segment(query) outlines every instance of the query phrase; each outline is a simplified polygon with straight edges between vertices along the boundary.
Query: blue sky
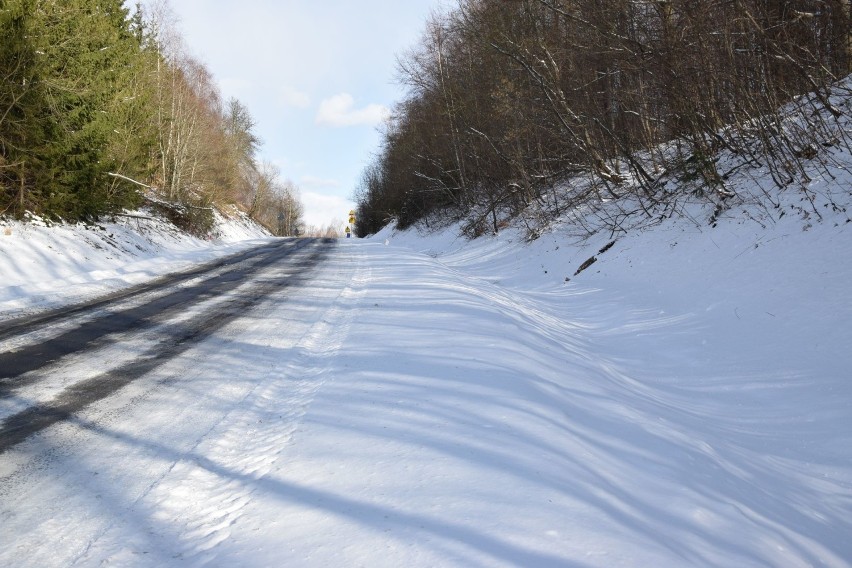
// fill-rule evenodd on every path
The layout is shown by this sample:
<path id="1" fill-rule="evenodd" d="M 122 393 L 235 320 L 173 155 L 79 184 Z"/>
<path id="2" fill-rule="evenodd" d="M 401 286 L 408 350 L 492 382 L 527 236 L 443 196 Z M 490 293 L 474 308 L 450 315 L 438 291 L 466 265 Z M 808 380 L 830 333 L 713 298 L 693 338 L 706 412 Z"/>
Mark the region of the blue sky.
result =
<path id="1" fill-rule="evenodd" d="M 403 93 L 394 82 L 396 57 L 417 43 L 430 13 L 442 5 L 441 0 L 242 0 L 169 0 L 178 20 L 177 25 L 191 53 L 206 65 L 216 78 L 225 98 L 235 96 L 249 108 L 257 123 L 256 131 L 264 141 L 260 157 L 281 167 L 282 177 L 293 181 L 300 189 L 307 224 L 325 225 L 334 220 L 345 222 L 355 185 L 379 143 L 377 125 Z"/>

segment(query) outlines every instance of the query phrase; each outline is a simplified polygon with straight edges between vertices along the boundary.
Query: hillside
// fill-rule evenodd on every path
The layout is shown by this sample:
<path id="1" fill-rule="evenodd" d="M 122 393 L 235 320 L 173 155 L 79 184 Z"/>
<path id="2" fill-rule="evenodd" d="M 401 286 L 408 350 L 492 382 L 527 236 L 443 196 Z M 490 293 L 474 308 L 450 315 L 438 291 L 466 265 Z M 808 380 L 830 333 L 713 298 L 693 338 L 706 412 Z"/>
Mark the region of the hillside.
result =
<path id="1" fill-rule="evenodd" d="M 439 379 L 456 365 L 484 368 L 475 381 L 460 371 L 478 389 L 456 403 L 483 424 L 482 408 L 490 404 L 512 443 L 494 435 L 490 449 L 505 448 L 511 463 L 523 463 L 530 478 L 560 481 L 544 494 L 569 500 L 561 508 L 518 493 L 512 481 L 490 496 L 519 508 L 516 528 L 497 529 L 509 533 L 546 532 L 554 538 L 535 550 L 564 551 L 561 560 L 516 556 L 518 564 L 604 566 L 849 566 L 852 560 L 849 538 L 852 496 L 852 386 L 849 381 L 852 364 L 852 267 L 848 175 L 832 184 L 837 209 L 817 199 L 821 221 L 802 207 L 802 196 L 794 192 L 777 197 L 788 214 L 775 219 L 763 209 L 733 209 L 711 226 L 680 217 L 614 238 L 608 231 L 581 238 L 570 236 L 571 225 L 557 226 L 530 243 L 521 227 L 470 242 L 449 231 L 430 234 L 387 229 L 370 241 L 390 249 L 420 251 L 420 285 L 400 263 L 387 288 L 407 287 L 411 292 L 371 296 L 383 310 L 397 310 L 419 334 L 411 334 L 425 374 Z M 450 307 L 423 292 L 436 280 L 446 286 L 446 293 L 467 296 L 458 308 L 456 323 L 441 323 Z M 483 479 L 505 469 L 505 461 L 492 456 L 493 465 L 483 458 Z M 528 420 L 551 421 L 543 431 L 514 430 Z M 536 522 L 536 514 L 555 522 L 549 530 Z M 539 504 L 535 514 L 520 503 L 527 498 Z M 410 302 L 424 309 L 409 316 Z M 575 274 L 592 257 L 597 261 Z M 418 395 L 432 400 L 425 387 Z"/>
<path id="2" fill-rule="evenodd" d="M 400 232 L 391 224 L 368 239 L 343 240 L 307 273 L 296 263 L 257 261 L 257 282 L 240 280 L 230 292 L 195 300 L 172 321 L 105 336 L 85 353 L 43 363 L 49 371 L 16 385 L 0 376 L 13 395 L 0 397 L 2 422 L 59 400 L 86 376 L 100 377 L 109 364 L 138 379 L 0 453 L 0 564 L 5 566 L 184 565 L 423 566 L 852 566 L 852 350 L 852 186 L 848 96 L 836 95 L 835 141 L 800 159 L 794 183 L 778 184 L 778 168 L 741 164 L 741 156 L 726 150 L 712 157 L 731 195 L 707 201 L 680 171 L 659 181 L 674 199 L 645 210 L 639 197 L 605 201 L 536 225 L 518 220 L 468 241 L 465 220 L 437 229 L 423 224 Z M 115 225 L 0 224 L 0 316 L 6 319 L 37 309 L 78 301 L 270 240 L 257 227 L 225 223 L 216 243 L 177 237 L 163 224 L 127 218 Z M 0 341 L 0 353 L 9 353 L 80 325 L 72 316 L 59 327 Z M 207 335 L 180 330 L 228 304 L 247 306 Z M 160 328 L 192 339 L 178 349 L 155 334 Z M 252 304 L 240 304 L 239 294 L 252 299 L 255 284 L 273 291 Z"/>

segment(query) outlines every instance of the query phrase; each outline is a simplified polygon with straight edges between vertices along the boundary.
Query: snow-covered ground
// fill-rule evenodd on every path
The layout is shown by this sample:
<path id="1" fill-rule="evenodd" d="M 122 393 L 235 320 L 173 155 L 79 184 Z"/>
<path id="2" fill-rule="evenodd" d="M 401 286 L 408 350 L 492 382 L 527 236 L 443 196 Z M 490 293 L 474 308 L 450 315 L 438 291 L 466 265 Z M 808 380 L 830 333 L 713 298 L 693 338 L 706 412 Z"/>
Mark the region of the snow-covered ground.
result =
<path id="1" fill-rule="evenodd" d="M 117 289 L 149 280 L 156 276 L 180 270 L 220 255 L 241 250 L 270 235 L 264 229 L 236 212 L 226 219 L 216 212 L 215 238 L 208 242 L 179 232 L 168 222 L 141 213 L 134 217 L 118 217 L 115 222 L 107 222 L 90 225 L 48 224 L 40 220 L 24 223 L 0 218 L 0 317 L 16 315 L 93 297 Z"/>
<path id="2" fill-rule="evenodd" d="M 466 243 L 451 230 L 431 235 L 387 230 L 367 240 L 343 240 L 314 278 L 315 285 L 277 297 L 161 368 L 149 384 L 138 382 L 0 456 L 0 565 L 7 566 L 836 566 L 852 566 L 852 226 L 847 212 L 826 208 L 821 222 L 793 213 L 759 223 L 732 212 L 714 227 L 678 219 L 619 238 L 607 252 L 608 233 L 577 240 L 561 227 L 528 244 L 516 230 Z M 247 243 L 204 248 L 202 243 L 162 245 L 162 257 L 115 262 L 112 248 L 78 256 L 79 234 L 52 230 L 25 247 L 28 228 L 15 227 L 11 240 L 0 228 L 0 270 L 14 274 L 0 285 L 0 300 L 17 309 L 62 300 L 57 281 L 105 291 Z M 597 261 L 575 277 L 576 270 L 594 254 Z"/>
<path id="3" fill-rule="evenodd" d="M 623 238 L 576 278 L 575 269 L 607 244 L 609 235 L 597 235 L 579 246 L 566 237 L 550 233 L 527 247 L 512 233 L 470 244 L 447 237 L 389 236 L 385 257 L 393 255 L 394 244 L 423 251 L 420 263 L 441 274 L 421 274 L 419 283 L 404 275 L 414 262 L 400 252 L 397 277 L 409 291 L 394 297 L 401 317 L 412 302 L 443 306 L 418 310 L 411 327 L 423 326 L 421 354 L 442 353 L 421 371 L 409 371 L 410 359 L 396 360 L 380 376 L 430 376 L 417 396 L 405 396 L 406 404 L 447 407 L 459 389 L 473 387 L 453 408 L 459 428 L 450 435 L 438 411 L 428 435 L 477 465 L 464 495 L 476 495 L 485 532 L 555 555 L 554 565 L 639 566 L 852 566 L 852 380 L 852 239 L 847 214 L 841 213 L 815 225 L 789 218 L 768 227 L 727 219 L 712 229 L 678 221 Z M 438 282 L 457 298 L 449 309 L 437 298 L 429 298 L 427 282 Z M 519 565 L 548 564 L 533 556 L 497 556 Z M 488 564 L 497 558 L 463 558 L 459 563 Z M 497 511 L 503 504 L 516 513 L 506 518 Z M 408 344 L 392 351 L 412 352 Z M 462 316 L 450 322 L 449 310 Z"/>

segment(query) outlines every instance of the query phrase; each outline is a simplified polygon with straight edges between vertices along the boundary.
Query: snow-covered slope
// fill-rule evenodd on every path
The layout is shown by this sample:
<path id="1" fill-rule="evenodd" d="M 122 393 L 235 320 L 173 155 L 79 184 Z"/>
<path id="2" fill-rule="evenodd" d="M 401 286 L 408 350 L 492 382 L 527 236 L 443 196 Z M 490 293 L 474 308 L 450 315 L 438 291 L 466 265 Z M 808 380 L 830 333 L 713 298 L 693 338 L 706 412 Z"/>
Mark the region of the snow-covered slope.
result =
<path id="1" fill-rule="evenodd" d="M 487 299 L 492 316 L 472 300 L 457 302 L 460 329 L 443 322 L 444 302 L 435 296 L 407 326 L 421 329 L 422 343 L 398 348 L 405 353 L 415 348 L 420 371 L 411 371 L 401 362 L 386 377 L 407 373 L 432 377 L 435 394 L 423 386 L 417 395 L 469 414 L 470 431 L 460 434 L 483 452 L 482 479 L 495 479 L 493 469 L 511 476 L 521 462 L 526 480 L 539 479 L 547 500 L 520 493 L 511 478 L 500 481 L 504 494 L 485 483 L 478 490 L 518 511 L 532 498 L 538 513 L 518 517 L 498 531 L 507 534 L 552 533 L 557 544 L 539 540 L 536 551 L 564 550 L 566 565 L 687 566 L 849 566 L 852 560 L 852 360 L 852 224 L 846 211 L 827 208 L 820 223 L 794 214 L 760 222 L 726 216 L 711 228 L 680 219 L 621 237 L 603 253 L 612 236 L 603 233 L 580 241 L 557 229 L 528 244 L 514 231 L 469 243 L 454 237 L 452 231 L 429 235 L 387 229 L 372 240 L 393 250 L 412 249 L 422 252 L 421 264 L 434 267 L 420 276 L 463 295 Z M 408 305 L 428 303 L 424 283 L 411 282 L 411 273 L 400 265 L 387 286 L 393 308 L 406 315 Z M 505 430 L 503 438 L 481 428 L 492 419 Z M 472 390 L 467 396 L 447 396 L 445 389 Z M 537 523 L 549 513 L 553 513 L 551 530 Z M 575 276 L 576 271 L 593 255 L 597 261 Z M 433 438 L 444 437 L 442 427 L 435 423 Z M 494 523 L 496 512 L 490 511 L 481 517 Z M 394 293 L 398 285 L 410 288 L 409 294 Z M 781 199 L 798 202 L 794 192 Z M 525 430 L 538 422 L 542 430 Z M 379 293 L 372 298 L 385 308 Z"/>
<path id="2" fill-rule="evenodd" d="M 118 217 L 116 222 L 91 225 L 47 224 L 37 219 L 25 223 L 0 219 L 0 316 L 18 315 L 26 310 L 37 309 L 83 299 L 147 280 L 229 252 L 234 252 L 270 235 L 263 228 L 237 212 L 226 218 L 217 212 L 214 232 L 217 236 L 213 241 L 205 241 L 179 232 L 168 222 L 139 213 L 129 217 Z"/>

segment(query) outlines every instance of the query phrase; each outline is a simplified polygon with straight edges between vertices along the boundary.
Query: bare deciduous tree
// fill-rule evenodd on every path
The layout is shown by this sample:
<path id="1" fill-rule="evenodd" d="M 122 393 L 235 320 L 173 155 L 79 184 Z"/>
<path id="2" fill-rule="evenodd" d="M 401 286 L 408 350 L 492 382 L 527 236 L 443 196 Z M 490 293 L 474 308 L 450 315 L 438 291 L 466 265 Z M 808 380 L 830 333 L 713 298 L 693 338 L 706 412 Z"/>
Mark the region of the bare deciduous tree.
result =
<path id="1" fill-rule="evenodd" d="M 430 19 L 420 45 L 399 60 L 400 81 L 409 88 L 409 95 L 395 110 L 375 162 L 366 169 L 356 196 L 359 204 L 358 233 L 373 232 L 392 218 L 404 226 L 434 215 L 467 219 L 469 234 L 498 230 L 504 219 L 529 214 L 545 220 L 564 211 L 630 197 L 648 216 L 675 198 L 660 192 L 665 177 L 683 176 L 707 198 L 722 203 L 732 195 L 713 157 L 723 148 L 751 163 L 768 165 L 780 186 L 802 174 L 801 161 L 833 127 L 815 123 L 813 128 L 794 131 L 781 126 L 780 107 L 806 94 L 831 115 L 830 84 L 850 72 L 850 0 L 709 0 L 701 3 L 688 0 L 461 0 L 456 10 Z"/>

